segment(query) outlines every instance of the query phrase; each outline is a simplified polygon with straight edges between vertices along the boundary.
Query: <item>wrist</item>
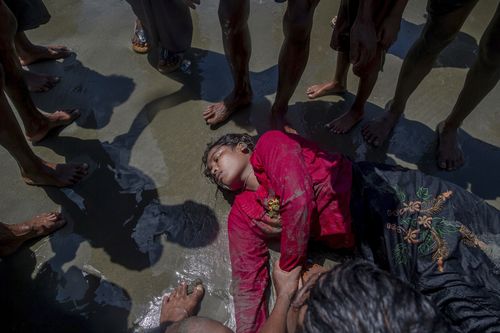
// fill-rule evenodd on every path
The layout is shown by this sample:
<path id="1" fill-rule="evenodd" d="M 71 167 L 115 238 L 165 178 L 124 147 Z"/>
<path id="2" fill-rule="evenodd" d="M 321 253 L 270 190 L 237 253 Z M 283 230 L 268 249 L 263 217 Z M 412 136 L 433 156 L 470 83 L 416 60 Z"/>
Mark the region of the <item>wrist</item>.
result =
<path id="1" fill-rule="evenodd" d="M 286 304 L 284 303 L 290 304 L 292 300 L 294 293 L 288 293 L 284 292 L 277 295 L 276 302 L 276 303 L 280 302 L 278 303 Z"/>

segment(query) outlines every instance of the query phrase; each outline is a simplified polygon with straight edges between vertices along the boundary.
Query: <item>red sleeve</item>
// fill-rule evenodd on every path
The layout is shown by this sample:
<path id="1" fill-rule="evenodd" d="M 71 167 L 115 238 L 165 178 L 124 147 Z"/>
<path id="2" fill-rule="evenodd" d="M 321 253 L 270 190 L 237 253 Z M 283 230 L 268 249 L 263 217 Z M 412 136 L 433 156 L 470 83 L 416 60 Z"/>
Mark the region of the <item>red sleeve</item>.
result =
<path id="1" fill-rule="evenodd" d="M 250 227 L 250 219 L 238 209 L 236 203 L 231 210 L 228 219 L 228 231 L 230 255 L 232 267 L 232 275 L 237 333 L 252 333 L 257 332 L 264 323 L 267 316 L 267 304 L 265 294 L 269 281 L 269 272 L 268 268 L 269 254 L 267 246 L 264 240 L 257 235 Z"/>
<path id="2" fill-rule="evenodd" d="M 310 232 L 311 220 L 315 205 L 312 181 L 303 158 L 300 143 L 289 136 L 279 131 L 270 131 L 261 137 L 256 147 L 254 155 L 255 161 L 262 167 L 270 182 L 271 187 L 280 200 L 280 213 L 282 228 L 280 247 L 281 252 L 280 261 L 281 269 L 289 271 L 305 262 Z"/>

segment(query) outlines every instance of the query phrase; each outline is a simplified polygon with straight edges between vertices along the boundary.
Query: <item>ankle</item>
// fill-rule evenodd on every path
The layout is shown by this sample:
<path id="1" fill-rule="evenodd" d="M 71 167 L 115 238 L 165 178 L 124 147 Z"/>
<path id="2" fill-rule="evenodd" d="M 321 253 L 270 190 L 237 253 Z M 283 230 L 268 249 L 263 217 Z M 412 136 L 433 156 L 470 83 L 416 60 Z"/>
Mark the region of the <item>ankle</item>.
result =
<path id="1" fill-rule="evenodd" d="M 447 120 L 442 121 L 440 125 L 441 129 L 441 132 L 457 132 L 461 125 L 461 123 L 457 123 L 456 121 L 445 119 Z"/>

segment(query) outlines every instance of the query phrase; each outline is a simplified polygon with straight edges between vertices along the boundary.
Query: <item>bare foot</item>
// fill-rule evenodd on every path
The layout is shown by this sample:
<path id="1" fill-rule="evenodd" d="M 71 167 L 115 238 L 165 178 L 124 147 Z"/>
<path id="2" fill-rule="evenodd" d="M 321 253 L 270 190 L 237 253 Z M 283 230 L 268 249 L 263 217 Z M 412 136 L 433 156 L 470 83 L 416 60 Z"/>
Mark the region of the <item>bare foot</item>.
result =
<path id="1" fill-rule="evenodd" d="M 64 187 L 74 185 L 87 175 L 88 171 L 88 165 L 84 163 L 80 164 L 59 164 L 51 163 L 41 160 L 38 168 L 34 171 L 21 170 L 22 176 L 24 180 L 28 185 L 39 186 L 47 186 Z"/>
<path id="2" fill-rule="evenodd" d="M 61 127 L 64 127 L 70 124 L 80 116 L 80 113 L 78 109 L 73 109 L 69 110 L 65 110 L 57 111 L 53 113 L 47 113 L 40 111 L 40 112 L 44 117 L 44 121 L 36 126 L 36 129 L 30 131 L 26 133 L 27 138 L 34 143 L 36 143 L 44 139 L 51 130 Z"/>
<path id="3" fill-rule="evenodd" d="M 232 93 L 221 102 L 208 106 L 206 110 L 203 113 L 203 117 L 208 125 L 213 125 L 218 124 L 223 122 L 234 112 L 249 105 L 252 100 L 252 91 L 248 91 L 241 94 L 236 95 Z"/>
<path id="4" fill-rule="evenodd" d="M 350 110 L 339 117 L 330 122 L 326 126 L 330 131 L 336 134 L 344 134 L 351 130 L 354 126 L 362 120 L 364 113 L 363 108 L 351 108 Z"/>
<path id="5" fill-rule="evenodd" d="M 35 45 L 28 50 L 19 50 L 19 58 L 22 66 L 26 66 L 38 62 L 50 60 L 55 60 L 65 58 L 69 56 L 72 52 L 65 46 L 39 46 Z"/>
<path id="6" fill-rule="evenodd" d="M 23 70 L 23 76 L 30 92 L 45 92 L 51 89 L 60 81 L 60 77 L 50 75 L 34 73 L 30 71 Z"/>
<path id="7" fill-rule="evenodd" d="M 327 82 L 311 86 L 305 91 L 309 99 L 313 99 L 324 96 L 329 95 L 333 95 L 342 94 L 346 92 L 345 86 L 338 82 L 334 81 Z"/>
<path id="8" fill-rule="evenodd" d="M 447 129 L 444 121 L 439 123 L 437 127 L 437 137 L 438 135 L 437 144 L 437 160 L 439 168 L 444 169 L 449 171 L 456 170 L 464 164 L 464 156 L 458 140 L 458 129 L 456 128 Z"/>
<path id="9" fill-rule="evenodd" d="M 26 241 L 30 239 L 45 236 L 52 233 L 66 224 L 66 222 L 60 213 L 53 212 L 51 213 L 45 213 L 37 216 L 26 222 L 12 225 L 2 224 L 2 229 L 7 228 L 8 232 L 0 234 L 0 240 L 1 244 L 0 249 L 0 256 L 8 255 L 13 253 Z"/>
<path id="10" fill-rule="evenodd" d="M 184 281 L 168 296 L 163 298 L 160 320 L 160 325 L 164 326 L 184 319 L 194 315 L 197 311 L 204 295 L 204 289 L 202 284 L 198 284 L 194 289 L 192 293 L 188 295 L 188 286 Z"/>
<path id="11" fill-rule="evenodd" d="M 382 115 L 368 122 L 362 129 L 362 134 L 366 142 L 376 147 L 383 145 L 388 138 L 390 134 L 400 118 L 400 114 L 395 112 L 390 111 L 392 104 L 391 102 Z"/>

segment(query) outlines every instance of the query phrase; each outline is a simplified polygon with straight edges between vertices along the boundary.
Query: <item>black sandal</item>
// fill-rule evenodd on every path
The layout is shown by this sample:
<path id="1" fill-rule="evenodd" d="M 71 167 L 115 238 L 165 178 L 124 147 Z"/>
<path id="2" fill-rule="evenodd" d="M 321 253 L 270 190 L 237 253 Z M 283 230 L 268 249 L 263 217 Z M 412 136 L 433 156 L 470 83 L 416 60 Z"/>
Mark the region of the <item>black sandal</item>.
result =
<path id="1" fill-rule="evenodd" d="M 179 69 L 182 63 L 184 54 L 182 53 L 171 53 L 166 49 L 162 48 L 160 51 L 160 55 L 157 70 L 164 74 L 168 74 L 173 72 Z"/>

